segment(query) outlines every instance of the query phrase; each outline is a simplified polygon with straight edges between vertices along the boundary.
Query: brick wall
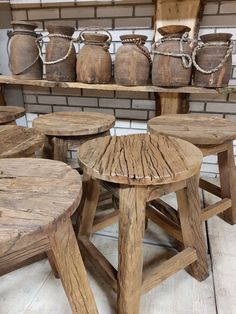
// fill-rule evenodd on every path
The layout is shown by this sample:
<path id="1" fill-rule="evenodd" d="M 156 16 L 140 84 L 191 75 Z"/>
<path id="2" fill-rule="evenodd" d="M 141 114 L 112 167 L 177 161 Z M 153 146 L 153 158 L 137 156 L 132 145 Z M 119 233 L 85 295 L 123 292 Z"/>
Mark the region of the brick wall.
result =
<path id="1" fill-rule="evenodd" d="M 113 38 L 113 42 L 110 48 L 112 59 L 120 44 L 119 35 L 131 33 L 140 33 L 148 36 L 147 48 L 150 47 L 153 39 L 154 5 L 154 0 L 104 0 L 100 1 L 78 0 L 65 0 L 61 1 L 51 0 L 30 0 L 26 1 L 16 0 L 10 0 L 13 19 L 37 21 L 39 32 L 46 34 L 45 30 L 48 24 L 55 22 L 75 27 L 76 31 L 74 36 L 76 37 L 82 28 L 90 26 L 99 26 L 109 29 Z M 66 110 L 107 112 L 116 115 L 117 121 L 113 133 L 118 135 L 142 132 L 146 132 L 146 121 L 155 115 L 155 102 L 153 93 L 132 93 L 107 91 L 51 89 L 24 87 L 23 92 L 25 106 L 28 112 L 28 123 L 30 127 L 32 119 L 38 114 Z M 208 1 L 205 7 L 203 18 L 201 22 L 200 34 L 215 32 L 231 32 L 236 42 L 236 0 L 230 1 Z M 218 96 L 190 95 L 190 108 L 192 112 L 209 114 L 228 118 L 236 122 L 236 94 Z M 205 159 L 202 170 L 213 176 L 217 173 L 216 158 L 212 156 Z M 236 48 L 234 52 L 231 85 L 236 85 Z M 76 46 L 77 52 L 80 47 Z"/>

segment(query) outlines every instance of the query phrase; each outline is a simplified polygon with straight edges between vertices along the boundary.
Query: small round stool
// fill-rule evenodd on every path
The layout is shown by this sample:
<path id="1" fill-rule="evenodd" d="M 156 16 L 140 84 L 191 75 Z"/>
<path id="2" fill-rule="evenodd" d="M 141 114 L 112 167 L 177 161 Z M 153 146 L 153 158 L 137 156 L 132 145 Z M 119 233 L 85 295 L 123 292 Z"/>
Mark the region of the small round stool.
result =
<path id="1" fill-rule="evenodd" d="M 15 120 L 25 115 L 25 108 L 13 106 L 0 106 L 0 125 L 3 124 L 15 124 Z"/>
<path id="2" fill-rule="evenodd" d="M 206 251 L 204 239 L 198 191 L 198 180 L 202 157 L 201 151 L 193 145 L 185 141 L 169 137 L 140 134 L 139 135 L 117 136 L 108 136 L 91 140 L 81 145 L 78 155 L 79 163 L 87 177 L 87 186 L 78 239 L 82 249 L 93 264 L 96 269 L 118 294 L 118 314 L 139 314 L 140 296 L 179 270 L 186 268 L 197 280 L 204 280 L 208 275 L 208 269 Z M 119 221 L 119 233 L 118 272 L 88 239 L 94 230 L 98 230 L 96 220 L 94 220 L 99 193 L 99 184 L 105 182 L 106 187 L 119 199 L 119 206 L 116 210 Z M 149 218 L 168 227 L 170 234 L 174 234 L 184 245 L 184 250 L 177 254 L 160 265 L 156 265 L 143 271 L 143 262 L 142 243 L 145 227 L 145 215 Z M 149 202 L 171 192 L 176 192 L 179 206 L 179 222 L 164 217 L 150 206 Z M 106 226 L 104 219 L 100 227 Z M 111 222 L 110 215 L 107 222 Z"/>
<path id="3" fill-rule="evenodd" d="M 36 151 L 42 147 L 44 143 L 44 136 L 35 130 L 31 128 L 27 128 L 19 126 L 13 125 L 2 125 L 0 128 L 0 158 L 28 157 L 33 157 Z"/>
<path id="4" fill-rule="evenodd" d="M 60 162 L 48 160 L 26 158 L 16 159 L 1 159 L 0 168 L 0 268 L 9 267 L 12 262 L 21 261 L 22 258 L 34 256 L 45 251 L 49 251 L 54 260 L 73 313 L 77 313 L 94 314 L 98 313 L 96 307 L 95 302 L 88 283 L 86 273 L 71 223 L 70 217 L 77 207 L 80 201 L 82 189 L 81 179 L 78 173 L 66 164 Z"/>
<path id="5" fill-rule="evenodd" d="M 148 121 L 148 128 L 151 133 L 156 134 L 160 134 L 172 136 L 186 140 L 197 146 L 202 151 L 203 156 L 216 155 L 218 156 L 218 161 L 220 180 L 220 187 L 217 186 L 203 179 L 200 179 L 200 187 L 205 190 L 223 199 L 216 203 L 212 211 L 208 211 L 208 215 L 206 215 L 205 220 L 216 214 L 220 214 L 220 217 L 230 224 L 236 224 L 236 173 L 234 159 L 233 144 L 233 140 L 236 139 L 236 124 L 233 122 L 223 118 L 186 114 L 184 115 L 167 115 L 154 118 Z M 207 211 L 206 207 L 203 211 Z"/>
<path id="6" fill-rule="evenodd" d="M 115 125 L 115 117 L 109 114 L 92 112 L 56 112 L 41 116 L 33 121 L 33 127 L 37 130 L 46 135 L 47 140 L 44 149 L 44 157 L 67 162 L 66 154 L 68 149 L 74 146 L 78 146 L 87 140 L 99 136 L 103 136 L 108 134 L 107 132 Z"/>

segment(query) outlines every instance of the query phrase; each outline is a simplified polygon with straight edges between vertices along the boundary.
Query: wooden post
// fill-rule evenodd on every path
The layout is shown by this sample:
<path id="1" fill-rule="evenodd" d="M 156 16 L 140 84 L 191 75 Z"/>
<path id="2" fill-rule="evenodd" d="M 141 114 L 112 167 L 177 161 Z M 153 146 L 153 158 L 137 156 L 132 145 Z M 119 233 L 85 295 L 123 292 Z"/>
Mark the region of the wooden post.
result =
<path id="1" fill-rule="evenodd" d="M 0 106 L 6 106 L 6 103 L 4 98 L 3 89 L 3 85 L 0 85 Z"/>

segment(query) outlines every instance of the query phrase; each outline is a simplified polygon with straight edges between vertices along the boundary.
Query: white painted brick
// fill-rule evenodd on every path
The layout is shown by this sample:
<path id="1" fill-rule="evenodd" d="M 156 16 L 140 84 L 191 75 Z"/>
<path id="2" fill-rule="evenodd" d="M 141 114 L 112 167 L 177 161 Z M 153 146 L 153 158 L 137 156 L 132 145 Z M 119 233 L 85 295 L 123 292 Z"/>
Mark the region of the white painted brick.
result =
<path id="1" fill-rule="evenodd" d="M 210 2 L 206 3 L 206 4 L 204 8 L 204 13 L 202 14 L 206 15 L 217 14 L 218 10 L 219 3 L 215 2 Z"/>
<path id="2" fill-rule="evenodd" d="M 115 41 L 121 42 L 120 41 L 120 36 L 123 35 L 127 35 L 133 32 L 129 30 L 118 30 L 120 31 L 116 30 L 114 30 L 110 31 L 110 32 L 112 36 L 112 40 Z"/>
<path id="3" fill-rule="evenodd" d="M 209 27 L 209 26 L 213 27 L 217 27 L 217 26 L 221 27 L 224 26 L 235 27 L 236 25 L 236 20 L 235 15 L 231 14 L 232 15 L 217 15 L 207 16 L 203 16 L 201 24 L 201 26 L 205 26 Z"/>
<path id="4" fill-rule="evenodd" d="M 82 108 L 81 107 L 77 107 L 63 106 L 53 106 L 53 112 L 68 111 L 73 111 L 71 112 L 76 111 L 82 111 Z"/>
<path id="5" fill-rule="evenodd" d="M 57 8 L 51 8 L 49 9 L 32 9 L 28 10 L 28 19 L 31 20 L 42 20 L 51 19 L 55 19 L 59 18 L 59 9 Z"/>
<path id="6" fill-rule="evenodd" d="M 25 116 L 22 117 L 17 119 L 16 118 L 16 123 L 17 125 L 27 127 L 27 121 Z"/>
<path id="7" fill-rule="evenodd" d="M 215 164 L 203 163 L 201 169 L 202 172 L 217 173 L 218 173 L 218 165 Z"/>
<path id="8" fill-rule="evenodd" d="M 150 119 L 156 116 L 156 111 L 148 111 L 148 119 Z"/>
<path id="9" fill-rule="evenodd" d="M 151 28 L 152 26 L 152 18 L 146 17 L 141 17 L 139 18 L 116 18 L 115 21 L 115 28 L 122 29 L 127 29 L 144 28 Z"/>
<path id="10" fill-rule="evenodd" d="M 210 155 L 208 156 L 203 158 L 203 162 L 206 163 L 217 164 L 218 163 L 217 156 L 215 155 Z"/>
<path id="11" fill-rule="evenodd" d="M 236 67 L 234 67 L 233 70 L 232 77 L 235 78 L 236 78 Z"/>
<path id="12" fill-rule="evenodd" d="M 52 106 L 46 105 L 29 104 L 25 104 L 26 109 L 28 112 L 35 113 L 48 113 L 52 112 Z"/>
<path id="13" fill-rule="evenodd" d="M 72 0 L 41 0 L 42 6 L 43 7 L 58 6 L 56 7 L 67 6 L 74 6 L 74 1 Z"/>
<path id="14" fill-rule="evenodd" d="M 40 87 L 28 86 L 24 86 L 23 89 L 23 94 L 31 94 L 35 95 L 40 94 L 50 94 L 50 89 L 48 88 Z"/>
<path id="15" fill-rule="evenodd" d="M 34 119 L 38 117 L 38 114 L 32 113 L 26 113 L 27 122 L 28 121 L 33 121 Z"/>
<path id="16" fill-rule="evenodd" d="M 54 25 L 69 26 L 75 28 L 76 28 L 76 21 L 74 20 L 66 20 L 62 19 L 64 20 L 49 20 L 44 22 L 44 25 L 47 30 L 48 25 Z"/>
<path id="17" fill-rule="evenodd" d="M 191 102 L 190 105 L 190 111 L 192 111 L 199 112 L 204 110 L 204 102 Z"/>
<path id="18" fill-rule="evenodd" d="M 229 96 L 229 101 L 232 102 L 236 102 L 236 93 L 231 93 Z"/>
<path id="19" fill-rule="evenodd" d="M 137 110 L 130 110 L 120 109 L 116 109 L 115 112 L 115 116 L 118 118 L 124 118 L 137 119 L 142 120 L 147 119 L 147 111 Z"/>
<path id="20" fill-rule="evenodd" d="M 68 97 L 68 104 L 74 106 L 79 106 L 84 107 L 82 106 L 92 107 L 96 107 L 98 106 L 98 102 L 96 98 L 82 97 Z"/>
<path id="21" fill-rule="evenodd" d="M 233 14 L 231 13 L 236 13 L 236 2 L 234 1 L 223 1 L 222 3 L 221 1 L 220 9 L 220 13 L 228 13 Z"/>
<path id="22" fill-rule="evenodd" d="M 155 14 L 155 6 L 151 4 L 147 5 L 136 5 L 135 8 L 135 16 L 154 16 Z"/>
<path id="23" fill-rule="evenodd" d="M 144 30 L 140 29 L 138 30 L 134 30 L 134 34 L 140 34 L 144 35 L 148 37 L 147 40 L 148 41 L 152 41 L 154 37 L 154 30 L 150 29 L 151 30 L 143 29 Z"/>
<path id="24" fill-rule="evenodd" d="M 213 112 L 226 113 L 224 112 L 232 113 L 236 113 L 236 103 L 207 103 L 206 111 L 209 112 Z"/>
<path id="25" fill-rule="evenodd" d="M 110 5 L 112 4 L 112 0 L 74 0 L 77 6 L 92 5 L 92 6 L 97 5 Z"/>
<path id="26" fill-rule="evenodd" d="M 40 7 L 40 0 L 10 0 L 11 8 L 27 8 L 36 7 Z"/>
<path id="27" fill-rule="evenodd" d="M 62 8 L 61 11 L 61 17 L 64 18 L 89 18 L 94 17 L 95 13 L 95 9 L 92 7 L 80 7 L 76 8 Z"/>
<path id="28" fill-rule="evenodd" d="M 127 3 L 127 4 L 131 3 L 136 4 L 144 4 L 151 3 L 154 1 L 152 0 L 114 0 L 112 1 L 116 4 L 122 4 Z M 76 0 L 78 1 L 80 0 Z"/>
<path id="29" fill-rule="evenodd" d="M 32 95 L 25 95 L 24 98 L 24 102 L 29 103 L 37 103 L 37 101 L 36 96 Z"/>
<path id="30" fill-rule="evenodd" d="M 99 98 L 99 107 L 103 107 L 120 108 L 130 108 L 131 104 L 131 100 L 127 99 L 106 99 L 101 98 L 100 100 Z"/>
<path id="31" fill-rule="evenodd" d="M 228 114 L 224 116 L 226 117 L 225 118 L 230 120 L 234 122 L 236 122 L 236 115 Z"/>
<path id="32" fill-rule="evenodd" d="M 201 173 L 201 177 L 210 178 L 214 178 L 218 177 L 218 174 L 211 173 L 207 172 L 202 172 L 201 170 L 200 175 Z"/>
<path id="33" fill-rule="evenodd" d="M 232 57 L 232 65 L 236 65 L 236 54 L 233 54 Z"/>
<path id="34" fill-rule="evenodd" d="M 211 101 L 213 100 L 215 102 L 219 102 L 217 101 L 221 102 L 225 100 L 226 100 L 227 96 L 226 94 L 191 94 L 190 97 L 190 101 L 198 101 L 202 102 Z"/>
<path id="35" fill-rule="evenodd" d="M 126 120 L 124 119 L 122 120 L 116 119 L 115 126 L 115 128 L 130 128 L 130 120 Z"/>
<path id="36" fill-rule="evenodd" d="M 215 28 L 200 28 L 199 32 L 198 36 L 199 34 L 198 38 L 199 37 L 198 39 L 200 40 L 200 36 L 211 33 L 215 33 L 215 31 L 216 33 Z"/>
<path id="37" fill-rule="evenodd" d="M 132 120 L 131 123 L 131 128 L 136 129 L 141 129 L 146 130 L 147 128 L 147 121 L 138 121 Z"/>
<path id="38" fill-rule="evenodd" d="M 101 108 L 88 108 L 84 107 L 83 110 L 83 111 L 94 112 L 106 113 L 114 115 L 114 111 L 113 109 Z"/>
<path id="39" fill-rule="evenodd" d="M 132 103 L 132 108 L 137 109 L 147 109 L 154 110 L 156 108 L 156 104 L 154 100 L 133 100 Z"/>
<path id="40" fill-rule="evenodd" d="M 43 104 L 60 105 L 65 105 L 67 104 L 66 97 L 62 96 L 52 96 L 54 95 L 43 96 L 39 95 L 41 96 L 38 96 L 38 103 Z"/>
<path id="41" fill-rule="evenodd" d="M 132 16 L 133 12 L 133 7 L 131 6 L 103 6 L 97 8 L 97 17 L 127 17 Z"/>
<path id="42" fill-rule="evenodd" d="M 110 18 L 111 19 L 105 18 L 101 18 L 103 19 L 79 19 L 78 22 L 78 28 L 81 29 L 85 28 L 86 27 L 94 27 L 96 26 L 108 29 L 112 29 L 112 19 Z"/>
<path id="43" fill-rule="evenodd" d="M 233 35 L 232 38 L 234 40 L 236 40 L 236 28 L 230 28 L 226 27 L 228 28 L 218 28 L 216 29 L 216 33 L 225 33 L 223 32 L 231 33 Z"/>
<path id="44" fill-rule="evenodd" d="M 125 135 L 134 134 L 146 133 L 146 131 L 142 129 L 138 130 L 139 129 L 129 129 L 117 128 L 116 131 L 116 135 L 119 136 Z"/>
<path id="45" fill-rule="evenodd" d="M 27 127 L 30 128 L 32 128 L 32 122 L 27 121 L 29 122 L 27 122 Z"/>
<path id="46" fill-rule="evenodd" d="M 231 85 L 236 86 L 236 79 L 230 79 L 229 84 L 229 86 L 233 86 Z"/>
<path id="47" fill-rule="evenodd" d="M 13 20 L 27 20 L 27 14 L 26 10 L 12 10 L 12 14 Z"/>

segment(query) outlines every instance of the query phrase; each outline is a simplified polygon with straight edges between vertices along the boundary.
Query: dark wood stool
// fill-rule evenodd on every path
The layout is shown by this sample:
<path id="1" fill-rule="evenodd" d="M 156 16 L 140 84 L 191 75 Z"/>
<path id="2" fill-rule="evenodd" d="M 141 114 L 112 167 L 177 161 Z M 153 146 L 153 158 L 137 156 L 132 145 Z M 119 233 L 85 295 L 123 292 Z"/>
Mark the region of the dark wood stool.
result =
<path id="1" fill-rule="evenodd" d="M 236 139 L 236 124 L 226 119 L 215 117 L 186 114 L 187 115 L 169 115 L 156 117 L 148 121 L 148 128 L 151 133 L 156 134 L 160 134 L 172 136 L 186 140 L 197 146 L 202 151 L 203 156 L 216 155 L 218 156 L 218 161 L 220 180 L 220 187 L 217 186 L 203 179 L 200 179 L 200 187 L 205 190 L 221 198 L 222 200 L 212 205 L 211 204 L 212 211 L 207 211 L 210 207 L 203 209 L 204 213 L 206 210 L 209 214 L 205 214 L 205 219 L 208 219 L 214 215 L 218 214 L 227 222 L 231 224 L 236 224 L 236 174 L 233 149 L 233 140 Z"/>
<path id="2" fill-rule="evenodd" d="M 94 139 L 81 145 L 78 155 L 79 162 L 87 177 L 87 186 L 81 224 L 78 238 L 82 251 L 91 261 L 96 269 L 118 294 L 118 314 L 139 314 L 140 296 L 179 270 L 186 268 L 197 280 L 204 280 L 208 275 L 208 269 L 206 251 L 203 232 L 198 189 L 198 180 L 202 157 L 201 151 L 193 145 L 185 141 L 169 137 L 142 134 L 116 137 L 107 136 L 107 137 Z M 92 243 L 89 238 L 93 230 L 96 207 L 99 195 L 99 183 L 104 183 L 119 200 L 119 209 L 116 209 L 116 213 L 119 217 L 119 250 L 118 271 L 111 265 Z M 184 245 L 184 249 L 173 257 L 159 265 L 154 266 L 150 269 L 143 270 L 143 264 L 142 241 L 144 233 L 146 216 L 153 217 L 154 221 L 160 221 L 169 228 L 169 232 L 177 237 Z M 155 212 L 148 203 L 152 200 L 172 192 L 177 192 L 180 217 L 179 224 L 164 218 Z M 108 223 L 115 221 L 108 217 Z M 105 221 L 99 226 L 104 227 Z M 98 229 L 95 221 L 96 231 Z"/>
<path id="3" fill-rule="evenodd" d="M 44 136 L 37 131 L 31 128 L 27 128 L 19 126 L 13 125 L 0 125 L 0 158 L 26 157 L 33 157 L 36 151 L 42 147 L 44 143 Z"/>
<path id="4" fill-rule="evenodd" d="M 66 154 L 68 149 L 75 146 L 77 147 L 87 140 L 99 136 L 103 136 L 109 134 L 108 131 L 115 125 L 115 117 L 109 114 L 92 112 L 56 112 L 41 116 L 33 121 L 33 127 L 37 130 L 46 135 L 47 142 L 46 140 L 44 151 L 44 157 L 67 162 Z"/>
<path id="5" fill-rule="evenodd" d="M 71 223 L 70 217 L 77 207 L 80 201 L 82 189 L 81 179 L 78 173 L 66 164 L 55 161 L 40 159 L 22 158 L 20 159 L 1 159 L 0 166 L 0 268 L 9 267 L 13 261 L 20 261 L 45 251 L 49 251 L 55 263 L 72 310 L 76 314 L 80 313 L 93 314 L 98 313 L 96 307 L 95 302 L 88 283 L 86 273 Z"/>
<path id="6" fill-rule="evenodd" d="M 25 115 L 25 108 L 13 106 L 0 106 L 0 125 L 5 124 L 15 124 L 15 120 Z"/>

